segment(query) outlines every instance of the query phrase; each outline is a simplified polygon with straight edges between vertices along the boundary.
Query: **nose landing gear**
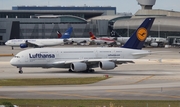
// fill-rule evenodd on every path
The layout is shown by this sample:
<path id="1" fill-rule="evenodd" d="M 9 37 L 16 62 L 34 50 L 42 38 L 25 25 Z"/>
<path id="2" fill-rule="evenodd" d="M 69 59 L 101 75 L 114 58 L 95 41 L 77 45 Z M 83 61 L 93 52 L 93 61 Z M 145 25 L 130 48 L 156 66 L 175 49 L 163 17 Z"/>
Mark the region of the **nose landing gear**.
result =
<path id="1" fill-rule="evenodd" d="M 22 68 L 23 67 L 19 67 L 19 74 L 22 74 L 23 73 Z"/>

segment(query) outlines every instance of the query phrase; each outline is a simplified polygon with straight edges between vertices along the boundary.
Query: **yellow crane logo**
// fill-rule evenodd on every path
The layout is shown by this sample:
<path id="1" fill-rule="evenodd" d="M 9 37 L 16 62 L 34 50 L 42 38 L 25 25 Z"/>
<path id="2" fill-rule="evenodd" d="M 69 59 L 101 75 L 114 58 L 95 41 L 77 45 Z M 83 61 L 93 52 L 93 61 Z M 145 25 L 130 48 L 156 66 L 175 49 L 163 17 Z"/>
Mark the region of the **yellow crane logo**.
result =
<path id="1" fill-rule="evenodd" d="M 139 28 L 136 34 L 138 39 L 141 41 L 144 41 L 146 39 L 147 35 L 147 30 L 146 29 L 142 27 L 143 28 Z"/>

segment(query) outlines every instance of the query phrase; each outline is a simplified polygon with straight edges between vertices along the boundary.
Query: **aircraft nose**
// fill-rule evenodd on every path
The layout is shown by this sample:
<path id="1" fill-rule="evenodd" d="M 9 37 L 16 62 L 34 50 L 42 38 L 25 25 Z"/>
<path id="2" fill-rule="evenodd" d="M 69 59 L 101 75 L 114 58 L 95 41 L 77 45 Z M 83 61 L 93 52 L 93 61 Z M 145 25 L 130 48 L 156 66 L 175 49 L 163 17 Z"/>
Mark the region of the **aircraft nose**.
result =
<path id="1" fill-rule="evenodd" d="M 16 59 L 14 58 L 13 57 L 10 61 L 11 66 L 12 65 L 16 65 Z"/>
<path id="2" fill-rule="evenodd" d="M 5 42 L 5 45 L 8 45 L 8 42 Z"/>

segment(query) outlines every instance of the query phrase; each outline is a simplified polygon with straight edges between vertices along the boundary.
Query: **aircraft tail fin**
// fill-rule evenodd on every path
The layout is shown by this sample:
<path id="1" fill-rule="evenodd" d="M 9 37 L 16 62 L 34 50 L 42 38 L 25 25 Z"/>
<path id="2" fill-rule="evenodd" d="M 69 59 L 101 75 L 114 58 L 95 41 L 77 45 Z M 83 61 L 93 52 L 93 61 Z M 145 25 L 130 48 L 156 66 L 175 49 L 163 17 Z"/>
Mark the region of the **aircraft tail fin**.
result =
<path id="1" fill-rule="evenodd" d="M 142 49 L 142 48 L 147 37 L 150 30 L 155 19 L 156 18 L 146 18 L 144 21 L 133 34 L 129 39 L 124 45 L 123 47 L 125 48 L 136 49 Z"/>
<path id="2" fill-rule="evenodd" d="M 62 36 L 61 39 L 66 39 L 70 38 L 73 28 L 74 27 L 69 27 L 66 31 Z"/>
<path id="3" fill-rule="evenodd" d="M 61 32 L 59 31 L 57 31 L 58 38 L 61 38 L 62 36 Z"/>
<path id="4" fill-rule="evenodd" d="M 96 39 L 95 35 L 91 32 L 89 32 L 90 38 L 92 39 Z"/>

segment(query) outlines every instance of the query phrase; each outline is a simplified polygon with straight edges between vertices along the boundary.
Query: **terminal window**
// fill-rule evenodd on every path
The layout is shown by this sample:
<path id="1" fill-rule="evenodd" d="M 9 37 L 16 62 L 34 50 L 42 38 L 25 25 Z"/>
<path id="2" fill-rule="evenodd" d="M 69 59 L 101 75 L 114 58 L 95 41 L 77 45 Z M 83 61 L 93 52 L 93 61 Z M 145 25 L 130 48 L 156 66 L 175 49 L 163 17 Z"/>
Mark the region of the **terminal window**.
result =
<path id="1" fill-rule="evenodd" d="M 6 33 L 6 29 L 0 29 L 0 33 Z"/>
<path id="2" fill-rule="evenodd" d="M 3 36 L 0 35 L 0 40 L 3 40 Z"/>

